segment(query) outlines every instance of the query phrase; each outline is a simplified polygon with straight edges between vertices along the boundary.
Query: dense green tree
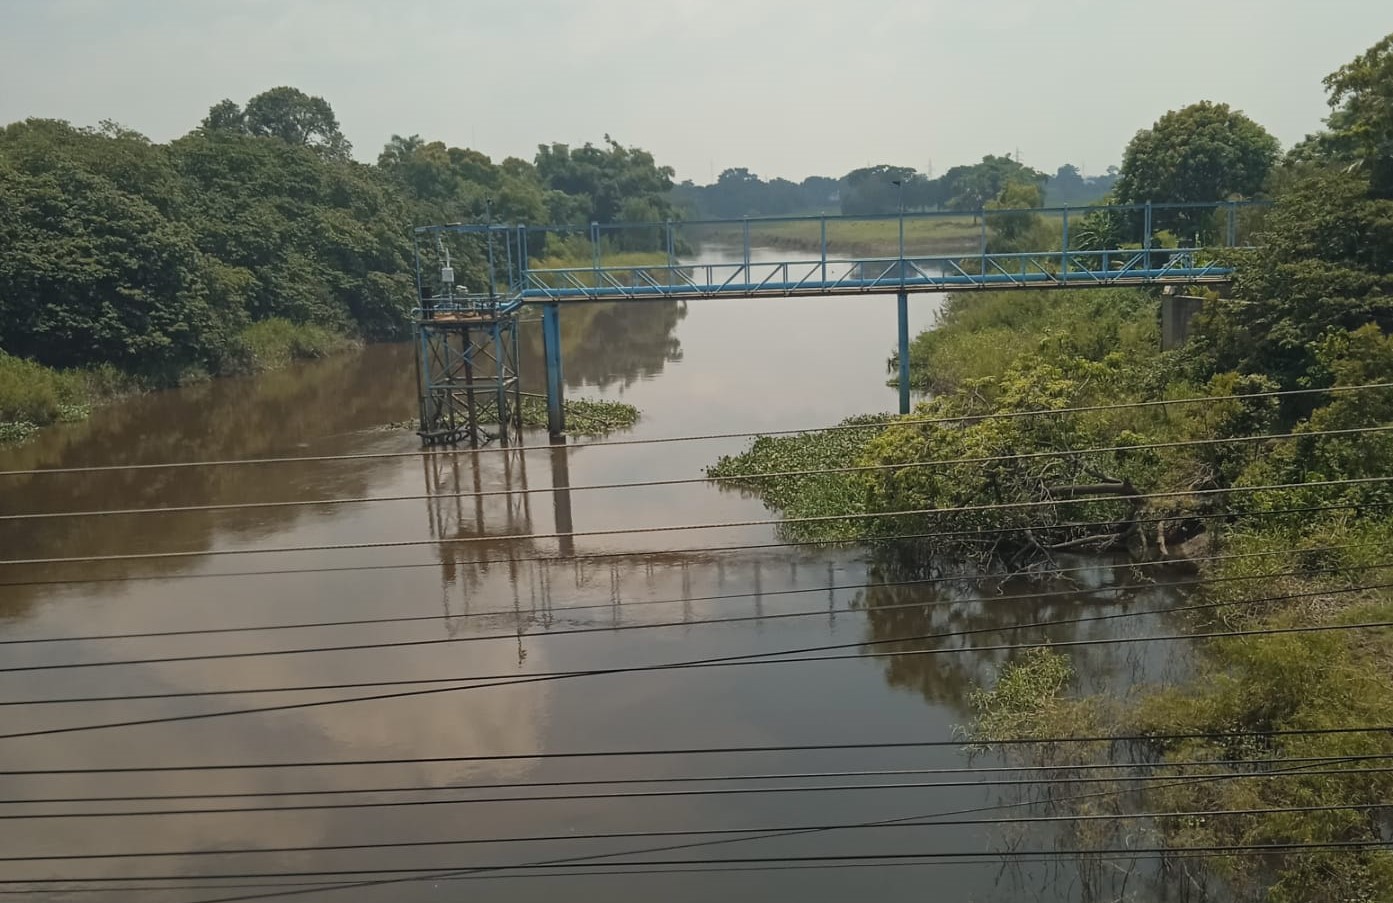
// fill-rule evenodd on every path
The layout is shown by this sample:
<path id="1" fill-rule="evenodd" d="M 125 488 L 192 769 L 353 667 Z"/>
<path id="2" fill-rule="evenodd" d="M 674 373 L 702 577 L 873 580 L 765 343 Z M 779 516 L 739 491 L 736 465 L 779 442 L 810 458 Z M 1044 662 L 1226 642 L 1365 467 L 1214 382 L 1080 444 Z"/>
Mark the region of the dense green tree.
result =
<path id="1" fill-rule="evenodd" d="M 1326 78 L 1325 82 L 1333 112 L 1328 122 L 1329 130 L 1322 138 L 1323 150 L 1328 158 L 1358 163 L 1368 174 L 1372 190 L 1380 197 L 1393 197 L 1393 34 L 1389 34 L 1357 58 Z"/>
<path id="2" fill-rule="evenodd" d="M 673 188 L 672 199 L 676 204 L 688 210 L 697 218 L 730 218 L 815 213 L 833 210 L 838 202 L 839 179 L 813 176 L 797 183 L 781 178 L 766 181 L 743 167 L 724 170 L 712 185 L 698 186 L 689 181 Z"/>
<path id="3" fill-rule="evenodd" d="M 988 213 L 987 221 L 993 233 L 992 249 L 999 252 L 1023 251 L 1045 247 L 1045 238 L 1035 235 L 1042 224 L 1041 215 L 1028 211 L 1043 205 L 1043 191 L 1039 185 L 1025 181 L 1016 181 L 1007 184 L 997 198 L 987 204 Z M 1005 211 L 996 213 L 990 211 Z"/>
<path id="4" fill-rule="evenodd" d="M 1127 146 L 1116 188 L 1117 201 L 1126 204 L 1207 202 L 1258 195 L 1278 155 L 1279 143 L 1262 126 L 1227 105 L 1204 101 L 1164 115 L 1149 129 L 1140 130 Z M 1202 214 L 1188 211 L 1158 211 L 1153 220 L 1154 229 L 1171 229 L 1187 238 L 1209 227 Z"/>
<path id="5" fill-rule="evenodd" d="M 331 105 L 322 97 L 308 95 L 296 88 L 281 85 L 250 98 L 244 109 L 231 100 L 224 100 L 213 106 L 201 125 L 204 130 L 242 133 L 257 137 L 275 138 L 294 146 L 311 147 L 331 159 L 348 160 L 352 147 L 343 134 Z"/>
<path id="6" fill-rule="evenodd" d="M 1085 177 L 1080 169 L 1072 164 L 1066 164 L 1059 167 L 1054 175 L 1050 176 L 1045 188 L 1045 203 L 1051 206 L 1067 206 L 1092 204 L 1101 200 L 1113 189 L 1119 175 L 1118 167 L 1112 166 L 1101 176 Z"/>
<path id="7" fill-rule="evenodd" d="M 579 148 L 556 144 L 539 146 L 535 164 L 543 183 L 549 188 L 576 197 L 589 198 L 588 221 L 605 224 L 620 221 L 623 206 L 629 199 L 641 199 L 649 202 L 658 219 L 670 218 L 673 209 L 666 195 L 672 188 L 673 168 L 658 165 L 650 152 L 636 147 L 625 147 L 606 134 L 602 148 L 588 143 Z"/>
<path id="8" fill-rule="evenodd" d="M 1019 182 L 1042 186 L 1048 178 L 1045 174 L 1025 166 L 1008 156 L 986 155 L 979 163 L 953 167 L 940 178 L 945 203 L 950 209 L 966 211 L 981 210 L 991 201 L 999 197 L 1008 185 Z"/>
<path id="9" fill-rule="evenodd" d="M 160 150 L 132 132 L 114 129 L 86 130 L 51 121 L 34 120 L 9 126 L 0 133 L 0 192 L 6 212 L 0 220 L 4 251 L 0 256 L 0 349 L 58 367 L 107 362 L 158 378 L 170 378 L 188 368 L 206 365 L 225 336 L 226 317 L 210 299 L 207 265 L 188 227 L 167 215 L 179 206 L 174 176 Z M 152 198 L 140 196 L 140 181 L 147 180 Z"/>
<path id="10" fill-rule="evenodd" d="M 1393 331 L 1393 199 L 1372 197 L 1365 173 L 1339 169 L 1315 172 L 1301 177 L 1285 191 L 1265 220 L 1262 248 L 1241 260 L 1233 293 L 1238 303 L 1216 303 L 1200 320 L 1199 346 L 1210 369 L 1236 369 L 1274 374 L 1287 388 L 1305 383 L 1315 375 L 1315 344 L 1329 332 L 1352 330 L 1373 322 L 1386 331 Z"/>

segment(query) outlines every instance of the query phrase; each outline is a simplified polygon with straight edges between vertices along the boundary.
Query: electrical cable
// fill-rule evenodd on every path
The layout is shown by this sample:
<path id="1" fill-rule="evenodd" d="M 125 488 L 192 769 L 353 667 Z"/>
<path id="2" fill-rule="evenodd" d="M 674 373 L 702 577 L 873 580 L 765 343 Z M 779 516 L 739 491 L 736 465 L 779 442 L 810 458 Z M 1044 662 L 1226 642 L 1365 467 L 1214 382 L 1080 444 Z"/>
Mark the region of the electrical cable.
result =
<path id="1" fill-rule="evenodd" d="M 455 846 L 634 839 L 691 837 L 797 831 L 835 832 L 839 831 L 945 827 L 996 826 L 1008 827 L 1017 825 L 1223 817 L 1246 817 L 1258 815 L 1298 814 L 1344 811 L 1372 811 L 1393 808 L 1393 803 L 1358 804 L 1352 803 L 1233 809 L 1027 816 L 1000 818 L 957 818 L 932 821 L 910 821 L 880 826 L 851 823 L 770 826 L 754 828 L 727 828 L 579 833 L 409 841 L 235 849 L 167 850 L 151 852 L 119 852 L 14 856 L 0 856 L 0 862 L 83 861 L 187 857 L 265 855 L 295 853 L 318 853 L 389 849 L 397 850 Z"/>
<path id="2" fill-rule="evenodd" d="M 646 534 L 749 527 L 763 527 L 843 521 L 859 521 L 912 516 L 939 516 L 1011 510 L 1028 510 L 1065 505 L 1148 501 L 1172 498 L 1207 497 L 1240 493 L 1393 483 L 1393 476 L 1384 476 L 1250 486 L 1109 495 L 1102 497 L 1075 497 L 1024 502 L 1011 502 L 943 508 L 931 508 L 881 512 L 867 512 L 697 524 L 665 525 L 547 533 L 482 535 L 428 539 L 255 548 L 236 548 L 18 559 L 0 559 L 0 565 L 43 565 L 144 560 L 162 560 L 234 555 L 294 553 L 470 544 L 510 541 L 516 542 L 585 537 Z"/>
<path id="3" fill-rule="evenodd" d="M 685 748 L 532 752 L 462 756 L 388 758 L 347 760 L 138 766 L 103 766 L 82 768 L 0 769 L 0 776 L 27 776 L 141 774 L 260 770 L 266 769 L 389 766 L 615 758 L 823 752 L 945 748 L 960 749 L 972 743 L 966 740 L 911 740 L 897 741 Z M 1161 741 L 1263 739 L 1364 734 L 1386 734 L 1393 738 L 1393 724 L 1326 728 L 1304 728 L 1251 731 L 1160 733 L 1125 735 L 1094 735 L 992 740 L 987 746 L 1004 747 L 1067 744 L 1143 744 Z"/>
<path id="4" fill-rule="evenodd" d="M 546 672 L 494 681 L 487 675 L 455 679 L 493 681 L 462 686 L 439 687 L 334 699 L 111 722 L 40 729 L 0 734 L 0 739 L 15 739 L 127 727 L 174 723 L 249 714 L 260 714 L 382 700 L 420 697 L 445 693 L 542 682 L 563 679 L 713 667 L 789 664 L 948 654 L 1015 651 L 1038 648 L 1069 648 L 1155 642 L 1190 641 L 1211 639 L 1287 635 L 1393 628 L 1393 620 L 1356 623 L 1156 635 L 1009 644 L 841 655 L 823 655 L 773 659 L 767 656 L 796 654 L 805 650 L 783 650 L 684 662 L 634 666 L 622 666 L 576 671 Z M 811 649 L 857 647 L 883 642 L 906 642 L 940 637 L 936 634 L 807 648 Z M 404 681 L 400 683 L 421 684 L 429 681 Z"/>
<path id="5" fill-rule="evenodd" d="M 191 815 L 388 808 L 486 803 L 561 802 L 572 800 L 621 800 L 678 797 L 734 796 L 770 794 L 940 789 L 975 787 L 1032 787 L 1045 783 L 1062 785 L 1097 784 L 1115 781 L 1146 783 L 1172 780 L 1176 777 L 1167 773 L 1125 776 L 1025 778 L 827 785 L 677 789 L 444 799 L 417 799 L 361 802 L 301 803 L 281 805 L 163 809 L 0 814 L 0 820 L 14 820 Z M 485 787 L 390 787 L 257 792 L 253 791 L 89 797 L 42 798 L 0 801 L 0 805 L 17 806 L 112 802 L 159 802 L 175 800 L 232 799 L 264 799 L 285 797 L 455 791 L 489 789 Z M 1382 767 L 1311 769 L 1304 774 L 1323 776 L 1393 774 L 1393 766 Z M 1250 771 L 1234 778 L 1259 780 L 1286 775 Z M 1392 754 L 1349 757 L 1349 761 L 1387 760 Z M 1215 772 L 1190 775 L 1194 777 L 1218 777 L 1229 773 Z"/>
<path id="6" fill-rule="evenodd" d="M 514 488 L 465 492 L 410 494 L 340 498 L 204 504 L 173 506 L 0 514 L 0 522 L 50 519 L 253 510 L 391 502 L 504 497 L 532 494 L 649 488 L 716 483 L 745 483 L 771 479 L 889 471 L 1078 456 L 1089 454 L 1114 453 L 1203 446 L 1380 433 L 1393 431 L 1393 424 L 1372 427 L 1189 440 L 1065 450 L 1057 450 L 900 463 L 797 470 L 724 477 L 689 477 L 600 484 Z"/>
<path id="7" fill-rule="evenodd" d="M 451 875 L 420 880 L 440 881 L 537 879 L 563 877 L 598 877 L 631 875 L 724 874 L 762 872 L 940 867 L 947 865 L 981 864 L 984 860 L 944 858 L 919 862 L 907 861 L 885 862 L 853 862 L 841 864 L 803 864 L 676 868 L 662 867 L 649 869 L 612 865 L 611 870 L 567 871 L 540 871 L 524 875 L 510 874 L 497 875 L 481 874 Z M 90 886 L 49 889 L 48 893 L 78 894 L 173 891 L 213 891 L 243 888 L 310 888 L 309 892 L 319 889 L 352 888 L 339 880 L 327 879 L 296 881 L 241 881 L 225 883 L 233 879 L 213 879 L 221 883 L 200 885 L 187 884 L 125 885 L 98 888 Z M 1268 856 L 1270 852 L 1262 850 L 1219 853 L 1186 853 L 1170 851 L 1165 854 L 1109 855 L 1110 862 L 1128 862 L 1214 859 L 1245 855 Z M 1058 863 L 1058 856 L 1039 858 L 1004 852 L 1001 856 L 1013 865 Z M 32 894 L 32 889 L 0 889 L 0 895 Z M 1322 850 L 1289 850 L 1283 855 L 1300 855 L 1322 852 Z M 265 898 L 285 895 L 278 893 Z"/>
<path id="8" fill-rule="evenodd" d="M 587 442 L 553 446 L 497 446 L 484 448 L 426 452 L 386 452 L 343 455 L 297 456 L 113 465 L 26 469 L 0 471 L 0 477 L 166 469 L 392 459 L 473 456 L 481 454 L 642 445 L 800 434 L 819 432 L 870 429 L 896 425 L 939 425 L 973 423 L 985 420 L 1005 420 L 1032 417 L 1182 405 L 1341 393 L 1393 388 L 1393 383 L 1370 383 L 1357 385 L 1249 393 L 1221 396 L 1207 396 L 1023 411 L 1001 412 L 930 418 L 895 418 L 871 423 L 841 424 L 825 427 Z"/>
<path id="9" fill-rule="evenodd" d="M 101 634 L 0 638 L 0 646 L 233 634 L 237 633 L 410 623 L 446 620 L 452 622 L 475 619 L 521 616 L 515 609 L 495 609 L 448 615 L 438 613 L 345 620 Z M 1285 557 L 1369 548 L 1365 543 L 1344 543 L 1333 545 L 1192 557 L 1181 560 L 1169 559 L 1092 565 L 1031 571 L 1028 576 L 1033 580 L 1083 572 L 1111 571 L 1196 564 L 1277 556 Z M 624 608 L 652 605 L 669 605 L 853 590 L 865 590 L 887 587 L 923 586 L 974 580 L 992 579 L 993 575 L 955 575 L 951 576 L 854 584 L 831 584 L 813 587 L 650 600 L 634 600 L 621 603 Z M 613 610 L 614 602 L 586 605 L 569 605 L 545 610 L 548 615 L 565 616 L 578 611 Z M 1166 586 L 1181 586 L 1185 583 L 1114 585 L 1073 591 L 1082 594 Z M 728 623 L 736 619 L 700 619 L 679 623 L 688 624 Z M 1331 567 L 1302 570 L 1301 574 L 1365 568 Z M 613 625 L 602 629 L 621 630 L 654 625 Z M 548 629 L 534 636 L 560 635 L 567 631 Z M 1221 582 L 1230 579 L 1256 579 L 1255 578 L 1211 578 L 1209 582 Z M 495 638 L 518 638 L 515 631 Z M 999 600 L 1008 597 L 993 596 L 981 601 Z M 841 609 L 838 613 L 854 612 L 858 609 Z"/>
<path id="10" fill-rule="evenodd" d="M 945 537 L 1007 535 L 1041 529 L 1037 526 L 1022 526 L 858 537 L 847 539 L 829 539 L 786 541 L 662 550 L 640 550 L 472 559 L 461 563 L 474 565 L 576 562 L 724 552 L 740 552 L 779 548 L 826 547 L 849 545 L 871 545 Z M 22 581 L 0 582 L 0 587 L 100 584 L 145 581 L 165 581 L 424 569 L 438 569 L 445 563 L 437 559 L 430 562 L 212 572 L 208 573 L 123 575 L 81 578 L 56 578 Z M 1393 507 L 1393 502 L 1362 501 L 1299 507 L 1186 513 L 1184 519 L 1199 521 L 1230 518 L 1263 517 L 1342 510 L 1369 510 Z M 1116 528 L 1117 520 L 1089 522 L 1070 522 L 1053 525 L 1055 529 Z M 1127 523 L 1137 525 L 1175 522 L 1175 516 L 1130 519 Z"/>
<path id="11" fill-rule="evenodd" d="M 1138 848 L 1096 848 L 1005 851 L 943 851 L 912 853 L 828 854 L 805 856 L 742 857 L 696 860 L 648 860 L 611 864 L 653 867 L 696 867 L 776 863 L 836 862 L 956 859 L 1009 859 L 1014 855 L 1063 858 L 1077 856 L 1106 856 L 1138 854 L 1202 853 L 1229 854 L 1237 852 L 1270 854 L 1298 850 L 1357 850 L 1393 848 L 1393 840 L 1298 842 L 1289 843 Z M 443 867 L 432 867 L 282 871 L 276 872 L 214 874 L 198 876 L 206 880 L 286 877 L 290 878 L 364 875 L 419 874 Z M 182 875 L 156 875 L 129 876 L 121 880 L 109 877 L 71 878 L 0 879 L 0 883 L 37 885 L 46 884 L 107 882 L 115 880 L 144 881 L 185 880 L 190 876 Z M 524 872 L 549 867 L 527 863 L 514 864 L 484 865 L 473 867 L 493 872 Z M 606 869 L 611 863 L 577 863 L 567 867 L 588 872 Z"/>
<path id="12" fill-rule="evenodd" d="M 339 882 L 332 886 L 227 897 L 205 900 L 199 903 L 244 903 L 248 901 L 271 899 L 404 884 L 422 880 L 454 880 L 462 878 L 487 877 L 488 869 L 474 868 L 444 871 L 417 878 L 387 878 L 347 883 Z M 570 856 L 533 863 L 537 865 L 561 866 L 579 862 L 593 862 L 617 857 L 664 853 L 740 843 L 752 840 L 770 839 L 819 833 L 815 831 L 795 831 L 746 837 L 709 840 L 617 852 Z M 1038 804 L 1041 800 L 1028 800 L 1011 803 L 999 803 L 868 822 L 863 824 L 885 826 L 911 820 L 1011 810 Z M 1049 800 L 1055 804 L 1116 796 L 1119 790 L 1103 790 L 1071 795 Z M 1155 789 L 1211 783 L 1227 778 L 1198 778 L 1178 780 L 1169 784 L 1156 785 Z M 1278 773 L 1293 773 L 1307 770 L 1309 766 L 1297 765 Z M 1353 728 L 1326 729 L 1338 733 Z"/>
<path id="13" fill-rule="evenodd" d="M 264 649 L 85 662 L 64 662 L 0 667 L 0 673 L 8 673 L 229 660 L 290 655 L 421 647 L 487 641 L 517 642 L 526 637 L 540 638 L 657 629 L 684 628 L 826 616 L 830 609 L 666 622 L 562 628 L 534 634 L 511 633 L 438 637 L 415 640 L 400 640 L 280 649 Z M 955 632 L 952 637 L 1036 627 L 1048 627 L 1105 620 L 1195 611 L 1219 607 L 1393 587 L 1389 582 L 1348 589 L 1317 590 L 1302 594 L 1274 596 L 1091 616 L 1075 619 L 1044 621 Z M 1393 561 L 1379 563 L 1202 578 L 1165 584 L 1169 588 L 1181 589 L 1252 580 L 1284 578 L 1326 572 L 1356 572 L 1393 568 Z M 1087 588 L 1000 595 L 974 600 L 986 603 L 1030 601 L 1095 595 L 1109 591 L 1156 588 L 1155 583 L 1133 587 Z M 957 599 L 874 606 L 876 612 L 970 604 Z M 916 582 L 868 584 L 864 589 L 912 585 Z M 898 640 L 868 640 L 861 645 L 875 645 Z M 856 609 L 843 609 L 842 614 L 854 613 Z M 507 675 L 494 675 L 487 680 Z"/>

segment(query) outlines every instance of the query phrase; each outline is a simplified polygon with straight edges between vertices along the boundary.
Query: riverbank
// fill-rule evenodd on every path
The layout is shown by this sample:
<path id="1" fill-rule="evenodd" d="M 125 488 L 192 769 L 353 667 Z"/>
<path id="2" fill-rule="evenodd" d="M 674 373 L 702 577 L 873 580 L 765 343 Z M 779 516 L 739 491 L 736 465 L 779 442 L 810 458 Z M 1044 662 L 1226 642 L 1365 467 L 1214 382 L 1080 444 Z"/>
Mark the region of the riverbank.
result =
<path id="1" fill-rule="evenodd" d="M 152 390 L 169 387 L 142 376 L 126 373 L 109 364 L 63 371 L 0 352 L 0 443 L 22 441 L 47 425 L 82 421 L 88 417 L 93 407 Z M 227 371 L 218 375 L 244 375 L 280 369 L 296 361 L 318 359 L 361 347 L 361 342 L 314 325 L 292 323 L 284 319 L 274 318 L 256 323 L 242 331 L 232 344 L 233 352 L 227 356 Z M 186 385 L 207 380 L 211 376 L 200 369 L 183 372 L 172 384 Z"/>

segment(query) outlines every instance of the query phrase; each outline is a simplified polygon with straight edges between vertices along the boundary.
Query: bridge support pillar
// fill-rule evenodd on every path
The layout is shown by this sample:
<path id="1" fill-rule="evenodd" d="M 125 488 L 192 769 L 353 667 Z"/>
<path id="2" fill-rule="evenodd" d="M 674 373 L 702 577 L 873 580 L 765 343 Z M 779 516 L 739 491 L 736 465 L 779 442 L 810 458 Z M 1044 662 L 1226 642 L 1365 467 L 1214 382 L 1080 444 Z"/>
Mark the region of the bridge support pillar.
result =
<path id="1" fill-rule="evenodd" d="M 910 383 L 910 367 L 908 305 L 908 292 L 900 291 L 897 295 L 898 345 L 898 371 L 899 413 L 903 415 L 910 413 L 911 406 Z"/>
<path id="2" fill-rule="evenodd" d="M 546 389 L 549 436 L 554 439 L 561 437 L 565 432 L 561 337 L 559 305 L 555 303 L 543 304 L 543 339 L 546 379 Z"/>

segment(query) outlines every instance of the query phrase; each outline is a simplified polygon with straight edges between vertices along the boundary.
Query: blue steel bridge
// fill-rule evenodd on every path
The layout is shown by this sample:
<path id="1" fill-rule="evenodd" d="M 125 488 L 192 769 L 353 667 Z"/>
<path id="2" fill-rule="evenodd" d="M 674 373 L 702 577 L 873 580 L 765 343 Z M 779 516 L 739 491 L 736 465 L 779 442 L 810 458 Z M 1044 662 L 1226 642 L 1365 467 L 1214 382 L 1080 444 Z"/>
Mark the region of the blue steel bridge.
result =
<path id="1" fill-rule="evenodd" d="M 517 314 L 528 304 L 542 310 L 549 431 L 555 439 L 565 433 L 559 309 L 570 304 L 728 298 L 895 295 L 898 305 L 899 394 L 901 414 L 910 410 L 908 296 L 915 293 L 1130 286 L 1186 286 L 1229 281 L 1225 251 L 1250 248 L 1265 205 L 1260 202 L 1227 202 L 893 214 L 874 216 L 810 216 L 610 224 L 581 227 L 460 223 L 415 229 L 418 306 L 415 312 L 419 364 L 421 436 L 426 443 L 517 441 L 521 434 L 521 394 L 518 370 Z M 489 285 L 466 286 L 456 283 L 453 263 L 463 260 L 483 265 Z M 722 262 L 693 262 L 683 259 L 697 246 L 720 248 Z M 874 233 L 881 249 L 892 236 L 894 254 L 864 254 L 867 232 Z M 534 261 L 553 255 L 588 261 L 563 267 L 538 267 Z M 1004 234 L 1018 247 L 1026 236 L 1039 236 L 1040 250 L 1003 250 Z"/>

